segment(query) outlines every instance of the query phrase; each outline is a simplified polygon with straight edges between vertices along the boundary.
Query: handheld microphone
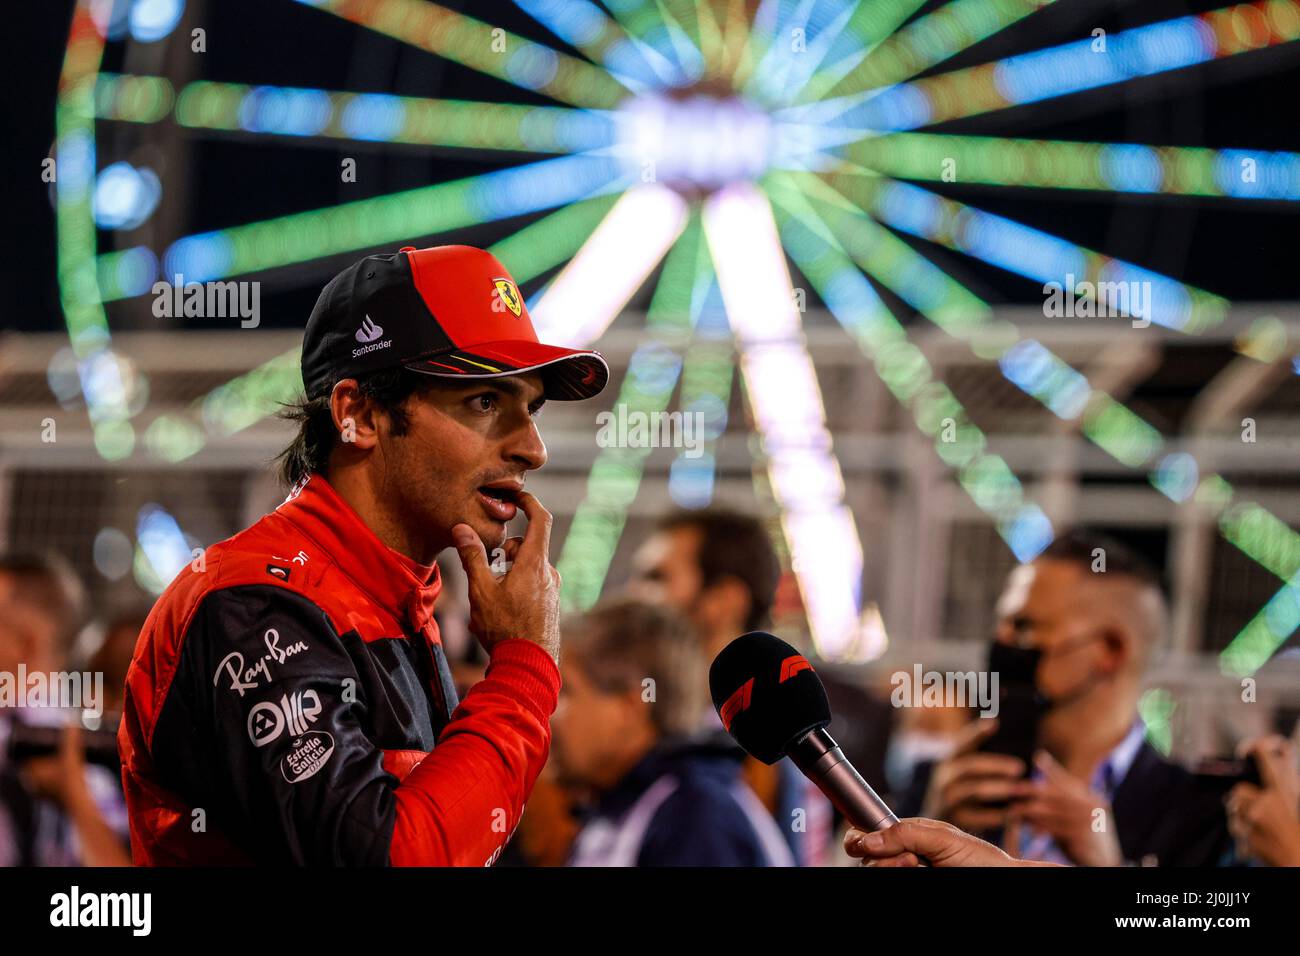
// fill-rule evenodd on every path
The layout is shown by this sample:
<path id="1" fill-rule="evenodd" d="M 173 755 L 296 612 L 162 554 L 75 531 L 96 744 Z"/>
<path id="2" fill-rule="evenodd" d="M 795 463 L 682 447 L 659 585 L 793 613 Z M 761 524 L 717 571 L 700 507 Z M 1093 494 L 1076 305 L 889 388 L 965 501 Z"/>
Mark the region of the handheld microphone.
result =
<path id="1" fill-rule="evenodd" d="M 735 639 L 720 652 L 709 669 L 711 697 L 725 728 L 745 751 L 769 766 L 788 755 L 802 773 L 814 783 L 854 827 L 868 831 L 889 828 L 899 820 L 850 763 L 825 729 L 832 716 L 823 684 L 806 658 L 789 644 L 765 632 L 750 632 Z"/>

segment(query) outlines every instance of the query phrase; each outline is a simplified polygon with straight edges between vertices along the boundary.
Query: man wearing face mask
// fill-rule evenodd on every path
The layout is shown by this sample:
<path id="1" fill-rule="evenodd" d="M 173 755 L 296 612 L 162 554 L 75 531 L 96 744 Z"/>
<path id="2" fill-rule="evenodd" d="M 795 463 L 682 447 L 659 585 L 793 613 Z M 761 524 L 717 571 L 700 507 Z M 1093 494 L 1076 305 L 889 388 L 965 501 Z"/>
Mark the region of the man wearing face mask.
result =
<path id="1" fill-rule="evenodd" d="M 1008 671 L 1024 671 L 1036 692 L 1037 724 L 1030 764 L 997 745 L 998 720 L 978 719 L 965 727 L 952 756 L 934 765 L 926 786 L 923 814 L 999 840 L 1012 856 L 1033 860 L 1095 866 L 1138 865 L 1205 866 L 1224 861 L 1231 844 L 1220 798 L 1199 788 L 1190 772 L 1165 760 L 1147 741 L 1137 708 L 1145 666 L 1165 633 L 1167 612 L 1157 577 L 1147 564 L 1115 541 L 1077 531 L 1057 539 L 1040 557 L 1014 570 L 997 605 L 997 631 L 990 665 L 1005 682 Z M 1004 702 L 1003 723 L 1013 719 Z"/>

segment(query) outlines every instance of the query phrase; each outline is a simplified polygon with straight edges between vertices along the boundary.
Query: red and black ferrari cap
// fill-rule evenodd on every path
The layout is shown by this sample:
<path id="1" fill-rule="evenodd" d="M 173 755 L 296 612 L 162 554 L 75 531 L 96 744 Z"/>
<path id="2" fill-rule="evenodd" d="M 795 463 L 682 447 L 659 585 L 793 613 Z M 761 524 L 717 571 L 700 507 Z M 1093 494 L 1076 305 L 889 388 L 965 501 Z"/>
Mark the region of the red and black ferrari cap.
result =
<path id="1" fill-rule="evenodd" d="M 301 359 L 302 376 L 309 400 L 328 395 L 338 381 L 398 367 L 447 378 L 493 378 L 534 371 L 541 373 L 548 400 L 579 400 L 597 395 L 608 381 L 608 366 L 600 353 L 540 343 L 517 285 L 499 261 L 489 252 L 460 244 L 419 249 L 405 246 L 395 254 L 370 256 L 345 269 L 324 287 L 307 323 Z"/>

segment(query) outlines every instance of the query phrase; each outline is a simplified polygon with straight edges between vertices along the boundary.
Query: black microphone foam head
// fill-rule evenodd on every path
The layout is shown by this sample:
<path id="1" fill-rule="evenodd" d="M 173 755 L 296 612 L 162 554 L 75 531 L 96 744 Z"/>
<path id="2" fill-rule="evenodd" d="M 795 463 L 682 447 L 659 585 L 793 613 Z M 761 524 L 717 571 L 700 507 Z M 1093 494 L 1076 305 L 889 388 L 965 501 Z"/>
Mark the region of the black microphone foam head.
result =
<path id="1" fill-rule="evenodd" d="M 805 657 L 789 644 L 769 634 L 756 631 L 737 637 L 719 653 L 710 667 L 710 689 L 713 702 L 726 729 L 747 752 L 767 764 L 773 764 L 784 756 L 788 747 L 809 731 L 829 724 L 831 713 L 823 684 Z"/>

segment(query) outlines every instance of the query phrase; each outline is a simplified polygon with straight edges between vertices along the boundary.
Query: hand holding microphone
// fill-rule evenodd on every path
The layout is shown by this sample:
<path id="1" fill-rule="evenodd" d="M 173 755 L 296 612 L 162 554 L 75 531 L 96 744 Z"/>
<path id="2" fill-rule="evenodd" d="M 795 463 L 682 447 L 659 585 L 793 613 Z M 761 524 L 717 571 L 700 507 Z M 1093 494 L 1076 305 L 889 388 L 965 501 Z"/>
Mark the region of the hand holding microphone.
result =
<path id="1" fill-rule="evenodd" d="M 824 687 L 807 659 L 788 643 L 763 632 L 750 632 L 731 642 L 715 659 L 710 670 L 710 694 L 725 728 L 749 754 L 769 765 L 787 756 L 831 801 L 854 827 L 845 838 L 845 852 L 875 866 L 1024 866 L 1047 865 L 1014 859 L 998 848 L 945 823 L 917 818 L 900 821 L 851 765 L 825 729 L 832 717 Z"/>
<path id="2" fill-rule="evenodd" d="M 866 832 L 856 829 L 849 830 L 844 841 L 845 852 L 851 857 L 861 859 L 864 866 L 883 867 L 915 867 L 924 864 L 935 867 L 993 867 L 1041 865 L 1015 859 L 997 847 L 949 824 L 923 818 L 908 818 L 881 832 Z"/>
<path id="3" fill-rule="evenodd" d="M 828 798 L 852 825 L 862 830 L 882 830 L 899 822 L 897 818 L 848 761 L 825 729 L 832 717 L 824 687 L 809 662 L 794 647 L 769 634 L 753 631 L 732 641 L 715 659 L 710 670 L 710 694 L 726 729 L 748 753 L 770 766 L 786 755 Z"/>

